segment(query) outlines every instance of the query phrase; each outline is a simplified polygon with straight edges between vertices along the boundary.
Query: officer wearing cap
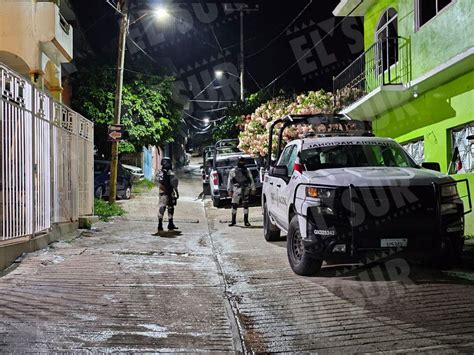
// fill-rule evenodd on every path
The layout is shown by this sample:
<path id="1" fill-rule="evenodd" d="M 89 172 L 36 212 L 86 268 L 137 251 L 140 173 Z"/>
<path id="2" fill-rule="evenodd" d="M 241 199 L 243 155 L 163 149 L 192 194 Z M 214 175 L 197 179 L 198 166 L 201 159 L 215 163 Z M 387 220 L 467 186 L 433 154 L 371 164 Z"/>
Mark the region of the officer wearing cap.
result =
<path id="1" fill-rule="evenodd" d="M 163 219 L 166 209 L 168 209 L 168 230 L 174 230 L 178 229 L 173 222 L 174 209 L 179 198 L 178 187 L 178 180 L 172 170 L 172 162 L 170 158 L 166 157 L 161 160 L 162 169 L 158 173 L 156 177 L 156 182 L 159 188 L 158 232 L 163 232 Z"/>
<path id="2" fill-rule="evenodd" d="M 247 227 L 251 226 L 248 219 L 249 207 L 249 198 L 251 193 L 255 194 L 255 185 L 252 174 L 245 165 L 245 158 L 239 158 L 237 167 L 232 169 L 229 174 L 227 188 L 229 195 L 232 199 L 232 220 L 229 226 L 234 226 L 236 222 L 237 209 L 239 204 L 242 203 L 244 211 L 244 222 Z"/>

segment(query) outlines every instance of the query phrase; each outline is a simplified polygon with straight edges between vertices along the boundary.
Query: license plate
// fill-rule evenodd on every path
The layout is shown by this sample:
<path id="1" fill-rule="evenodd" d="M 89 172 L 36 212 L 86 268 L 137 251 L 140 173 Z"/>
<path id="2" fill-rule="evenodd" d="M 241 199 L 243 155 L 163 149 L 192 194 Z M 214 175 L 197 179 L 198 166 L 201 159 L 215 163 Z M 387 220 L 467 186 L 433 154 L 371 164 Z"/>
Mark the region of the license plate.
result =
<path id="1" fill-rule="evenodd" d="M 408 239 L 404 238 L 400 238 L 398 239 L 381 239 L 381 247 L 384 248 L 390 248 L 407 247 L 408 241 Z"/>

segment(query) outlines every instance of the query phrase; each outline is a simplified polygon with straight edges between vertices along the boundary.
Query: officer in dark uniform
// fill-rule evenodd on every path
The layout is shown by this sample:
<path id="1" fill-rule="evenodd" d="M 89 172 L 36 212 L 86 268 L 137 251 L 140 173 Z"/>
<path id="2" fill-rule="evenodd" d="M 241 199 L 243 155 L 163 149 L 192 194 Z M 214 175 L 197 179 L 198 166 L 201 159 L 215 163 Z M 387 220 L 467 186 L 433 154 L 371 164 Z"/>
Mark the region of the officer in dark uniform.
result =
<path id="1" fill-rule="evenodd" d="M 249 207 L 248 208 L 250 193 L 255 194 L 255 185 L 252 174 L 245 166 L 245 158 L 239 158 L 237 167 L 231 170 L 229 174 L 227 188 L 229 195 L 232 199 L 232 222 L 228 225 L 233 227 L 236 223 L 237 208 L 239 204 L 242 203 L 244 211 L 244 222 L 247 227 L 251 226 L 248 219 Z"/>
<path id="2" fill-rule="evenodd" d="M 178 188 L 178 180 L 172 170 L 172 163 L 170 158 L 166 157 L 161 160 L 162 168 L 156 176 L 156 182 L 159 188 L 159 193 L 158 228 L 158 232 L 163 231 L 163 219 L 166 209 L 168 209 L 168 230 L 174 230 L 179 229 L 173 224 L 174 209 L 177 204 L 177 201 L 179 197 Z"/>

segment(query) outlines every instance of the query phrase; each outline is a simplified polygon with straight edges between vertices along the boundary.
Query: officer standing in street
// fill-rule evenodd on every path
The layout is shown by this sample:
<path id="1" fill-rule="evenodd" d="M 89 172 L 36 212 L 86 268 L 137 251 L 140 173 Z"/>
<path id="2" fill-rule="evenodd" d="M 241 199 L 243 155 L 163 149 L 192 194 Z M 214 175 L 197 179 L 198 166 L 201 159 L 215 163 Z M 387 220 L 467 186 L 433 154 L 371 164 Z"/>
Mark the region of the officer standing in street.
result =
<path id="1" fill-rule="evenodd" d="M 172 162 L 170 158 L 164 157 L 161 162 L 162 168 L 156 176 L 156 182 L 159 188 L 159 192 L 158 229 L 158 233 L 163 231 L 163 219 L 166 209 L 168 209 L 168 230 L 172 231 L 178 229 L 173 222 L 174 210 L 179 198 L 178 187 L 178 180 L 172 170 Z"/>
<path id="2" fill-rule="evenodd" d="M 230 197 L 232 198 L 232 221 L 228 226 L 232 226 L 236 225 L 236 218 L 238 206 L 242 202 L 244 213 L 244 222 L 246 227 L 251 227 L 248 217 L 249 211 L 249 203 L 250 193 L 255 194 L 255 185 L 252 174 L 245 166 L 245 158 L 239 158 L 237 167 L 232 169 L 229 174 L 227 189 Z"/>

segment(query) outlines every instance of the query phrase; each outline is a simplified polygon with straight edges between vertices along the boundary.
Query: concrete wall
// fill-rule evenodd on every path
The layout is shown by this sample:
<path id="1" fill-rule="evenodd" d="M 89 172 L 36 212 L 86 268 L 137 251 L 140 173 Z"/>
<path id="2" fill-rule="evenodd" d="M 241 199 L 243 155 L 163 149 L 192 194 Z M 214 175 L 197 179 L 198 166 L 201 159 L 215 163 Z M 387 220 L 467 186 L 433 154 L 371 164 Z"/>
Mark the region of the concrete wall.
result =
<path id="1" fill-rule="evenodd" d="M 61 19 L 58 6 L 52 2 L 20 1 L 6 1 L 2 0 L 0 8 L 0 61 L 24 76 L 29 78 L 42 89 L 47 88 L 55 99 L 60 99 L 62 89 L 61 84 L 61 63 L 72 61 L 73 51 L 73 29 Z"/>
<path id="2" fill-rule="evenodd" d="M 445 8 L 436 16 L 415 32 L 415 0 L 377 0 L 364 16 L 364 33 L 365 49 L 369 48 L 375 41 L 375 33 L 379 21 L 384 11 L 391 7 L 398 11 L 398 35 L 410 40 L 411 51 L 412 81 L 444 63 L 450 59 L 474 46 L 474 23 L 473 19 L 474 11 L 474 0 L 456 0 Z"/>

